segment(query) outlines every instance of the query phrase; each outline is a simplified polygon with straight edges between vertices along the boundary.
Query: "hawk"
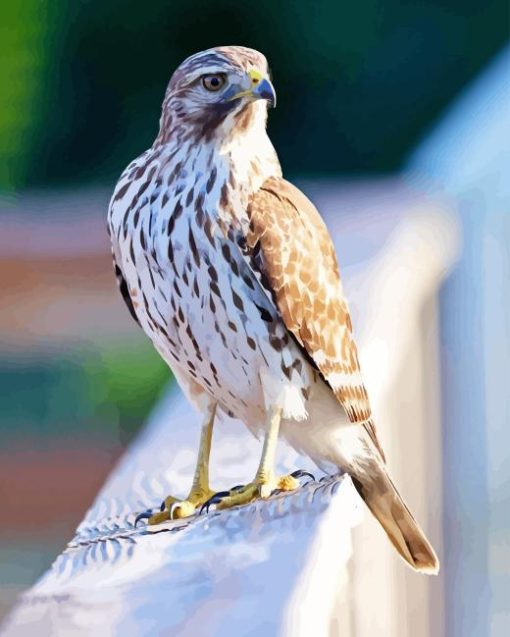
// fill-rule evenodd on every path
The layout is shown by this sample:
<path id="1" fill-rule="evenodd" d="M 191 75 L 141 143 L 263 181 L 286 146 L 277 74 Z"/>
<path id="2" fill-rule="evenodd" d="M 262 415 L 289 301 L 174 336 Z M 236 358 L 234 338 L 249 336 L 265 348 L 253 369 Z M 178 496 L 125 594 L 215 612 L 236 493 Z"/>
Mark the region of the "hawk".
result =
<path id="1" fill-rule="evenodd" d="M 163 103 L 159 132 L 151 148 L 134 160 L 121 175 L 109 205 L 108 222 L 115 269 L 120 291 L 130 311 L 172 371 L 187 398 L 204 416 L 195 474 L 189 495 L 183 500 L 168 496 L 157 514 L 147 514 L 149 524 L 189 515 L 209 501 L 221 510 L 267 497 L 276 489 L 287 491 L 298 488 L 300 472 L 278 478 L 274 471 L 275 450 L 279 434 L 321 467 L 333 466 L 350 474 L 357 490 L 401 556 L 415 570 L 437 574 L 439 560 L 390 479 L 360 371 L 349 311 L 342 287 L 333 243 L 316 208 L 299 190 L 283 178 L 278 158 L 266 131 L 267 109 L 277 101 L 264 55 L 254 50 L 234 45 L 205 50 L 186 59 L 172 75 Z M 265 436 L 259 467 L 252 483 L 215 495 L 209 484 L 208 467 L 214 418 L 218 410 L 240 419 L 254 434 Z"/>

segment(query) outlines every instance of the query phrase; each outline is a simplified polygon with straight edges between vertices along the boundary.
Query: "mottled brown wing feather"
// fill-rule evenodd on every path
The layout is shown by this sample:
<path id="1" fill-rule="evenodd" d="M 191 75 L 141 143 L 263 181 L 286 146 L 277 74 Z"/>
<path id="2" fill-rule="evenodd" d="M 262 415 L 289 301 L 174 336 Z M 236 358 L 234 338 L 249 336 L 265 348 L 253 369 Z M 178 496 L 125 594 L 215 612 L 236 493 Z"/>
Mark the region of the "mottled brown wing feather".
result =
<path id="1" fill-rule="evenodd" d="M 362 382 L 356 345 L 353 338 L 351 321 L 348 308 L 343 292 L 334 247 L 325 224 L 313 204 L 293 185 L 281 178 L 270 178 L 252 198 L 249 205 L 250 231 L 246 241 L 250 252 L 257 255 L 257 264 L 272 291 L 277 306 L 286 326 L 330 386 L 351 421 L 362 423 L 384 460 L 384 455 L 377 437 L 366 390 Z"/>

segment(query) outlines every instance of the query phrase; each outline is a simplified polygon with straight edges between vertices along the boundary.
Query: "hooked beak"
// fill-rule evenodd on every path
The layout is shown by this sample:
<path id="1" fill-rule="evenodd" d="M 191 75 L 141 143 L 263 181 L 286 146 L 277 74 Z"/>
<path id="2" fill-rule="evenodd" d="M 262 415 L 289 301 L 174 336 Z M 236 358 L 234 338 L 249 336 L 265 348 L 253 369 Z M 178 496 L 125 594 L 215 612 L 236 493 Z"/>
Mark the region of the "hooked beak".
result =
<path id="1" fill-rule="evenodd" d="M 252 93 L 255 98 L 261 99 L 265 99 L 272 108 L 276 107 L 276 95 L 274 87 L 271 83 L 267 78 L 264 78 L 258 82 L 256 86 L 252 89 Z"/>
<path id="2" fill-rule="evenodd" d="M 276 107 L 276 95 L 275 90 L 269 79 L 256 70 L 252 70 L 247 73 L 247 78 L 250 88 L 245 89 L 238 92 L 230 98 L 231 100 L 243 97 L 251 97 L 252 100 L 265 99 L 271 107 Z"/>

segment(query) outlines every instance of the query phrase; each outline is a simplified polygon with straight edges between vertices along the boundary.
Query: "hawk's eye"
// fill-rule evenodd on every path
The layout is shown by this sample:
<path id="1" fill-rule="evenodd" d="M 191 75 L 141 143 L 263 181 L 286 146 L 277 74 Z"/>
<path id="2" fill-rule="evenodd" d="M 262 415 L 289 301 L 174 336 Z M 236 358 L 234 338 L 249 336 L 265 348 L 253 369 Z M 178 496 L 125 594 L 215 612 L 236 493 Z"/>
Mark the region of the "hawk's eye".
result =
<path id="1" fill-rule="evenodd" d="M 220 90 L 224 85 L 226 81 L 225 74 L 211 74 L 209 75 L 204 75 L 202 78 L 202 84 L 206 90 L 213 92 Z"/>

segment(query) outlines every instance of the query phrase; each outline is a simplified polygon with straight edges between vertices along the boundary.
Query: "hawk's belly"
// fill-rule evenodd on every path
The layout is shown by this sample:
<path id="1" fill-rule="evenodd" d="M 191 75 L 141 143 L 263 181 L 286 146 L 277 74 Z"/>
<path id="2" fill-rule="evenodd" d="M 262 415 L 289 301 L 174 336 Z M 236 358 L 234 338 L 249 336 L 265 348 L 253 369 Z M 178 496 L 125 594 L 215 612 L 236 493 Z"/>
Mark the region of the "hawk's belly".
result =
<path id="1" fill-rule="evenodd" d="M 274 306 L 236 244 L 222 236 L 209 237 L 199 226 L 184 218 L 175 227 L 171 237 L 155 234 L 144 241 L 146 249 L 134 255 L 130 247 L 121 245 L 123 269 L 140 323 L 161 355 L 178 376 L 192 379 L 213 397 L 225 411 L 254 426 L 262 425 L 267 406 L 280 402 L 288 418 L 304 418 L 306 400 L 313 374 L 297 345 L 289 335 Z"/>

